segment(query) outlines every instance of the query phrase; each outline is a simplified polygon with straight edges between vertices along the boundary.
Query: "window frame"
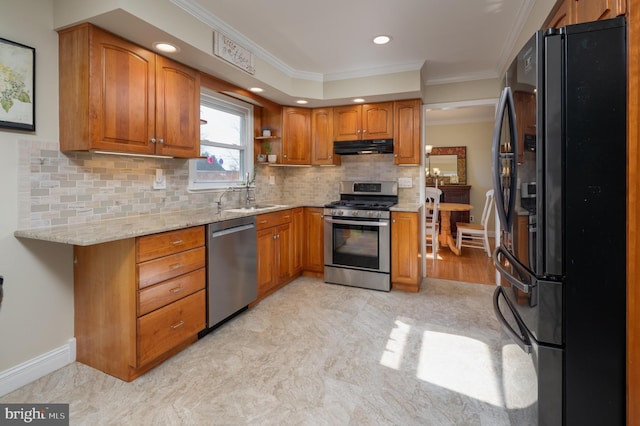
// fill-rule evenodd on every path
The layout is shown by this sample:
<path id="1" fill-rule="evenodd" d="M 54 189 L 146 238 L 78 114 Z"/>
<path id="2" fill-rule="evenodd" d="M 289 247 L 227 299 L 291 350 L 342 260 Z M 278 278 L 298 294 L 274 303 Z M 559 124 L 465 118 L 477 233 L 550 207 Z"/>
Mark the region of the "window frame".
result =
<path id="1" fill-rule="evenodd" d="M 243 143 L 240 148 L 216 142 L 204 143 L 200 140 L 201 145 L 233 149 L 238 149 L 244 152 L 243 164 L 244 168 L 240 174 L 240 179 L 229 181 L 198 181 L 197 177 L 198 175 L 197 167 L 198 161 L 206 161 L 206 158 L 189 159 L 189 172 L 187 190 L 190 192 L 196 192 L 217 191 L 225 188 L 242 186 L 245 182 L 243 177 L 254 169 L 253 126 L 254 105 L 225 95 L 205 87 L 201 87 L 200 92 L 200 105 L 209 108 L 218 106 L 222 110 L 235 112 L 244 117 L 244 122 L 241 130 L 242 134 Z"/>

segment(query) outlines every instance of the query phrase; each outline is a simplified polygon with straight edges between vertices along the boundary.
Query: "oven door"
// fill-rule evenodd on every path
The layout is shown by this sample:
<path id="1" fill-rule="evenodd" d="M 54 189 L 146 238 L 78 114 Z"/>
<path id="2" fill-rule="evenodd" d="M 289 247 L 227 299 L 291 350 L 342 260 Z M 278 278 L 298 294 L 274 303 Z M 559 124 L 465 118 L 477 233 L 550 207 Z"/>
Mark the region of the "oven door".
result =
<path id="1" fill-rule="evenodd" d="M 325 224 L 324 230 L 325 236 L 324 257 L 326 266 L 341 267 L 386 273 L 390 273 L 390 228 L 388 219 L 372 219 L 348 218 L 324 216 Z"/>

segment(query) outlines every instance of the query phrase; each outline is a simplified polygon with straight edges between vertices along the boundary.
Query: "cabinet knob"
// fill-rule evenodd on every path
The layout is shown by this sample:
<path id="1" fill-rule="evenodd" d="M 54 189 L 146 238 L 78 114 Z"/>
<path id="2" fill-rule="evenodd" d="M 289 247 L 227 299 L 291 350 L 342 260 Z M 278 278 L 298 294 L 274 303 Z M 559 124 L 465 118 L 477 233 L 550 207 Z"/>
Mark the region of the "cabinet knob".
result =
<path id="1" fill-rule="evenodd" d="M 151 143 L 155 144 L 156 142 L 156 138 L 152 138 L 150 139 Z"/>
<path id="2" fill-rule="evenodd" d="M 164 139 L 162 138 L 161 138 L 158 140 L 160 144 L 163 144 L 164 143 Z"/>

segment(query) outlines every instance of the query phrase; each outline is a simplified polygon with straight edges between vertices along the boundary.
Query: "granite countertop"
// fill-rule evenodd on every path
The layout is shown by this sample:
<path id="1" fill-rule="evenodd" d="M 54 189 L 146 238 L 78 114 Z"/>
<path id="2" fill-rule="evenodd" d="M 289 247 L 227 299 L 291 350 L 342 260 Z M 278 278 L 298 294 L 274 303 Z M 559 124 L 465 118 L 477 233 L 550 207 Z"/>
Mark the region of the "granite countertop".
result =
<path id="1" fill-rule="evenodd" d="M 423 204 L 417 203 L 400 203 L 390 208 L 391 211 L 412 212 L 419 212 L 420 210 L 423 206 Z"/>
<path id="2" fill-rule="evenodd" d="M 218 213 L 215 207 L 203 209 L 187 210 L 180 210 L 157 214 L 135 216 L 76 224 L 57 226 L 15 230 L 14 237 L 24 238 L 82 246 L 86 246 L 185 228 L 223 221 L 242 217 L 251 216 L 283 210 L 299 207 L 323 207 L 323 205 L 295 204 L 285 204 L 267 203 L 275 206 L 271 208 L 241 212 L 228 209 Z M 401 203 L 392 207 L 390 211 L 419 212 L 423 204 L 415 203 Z"/>
<path id="3" fill-rule="evenodd" d="M 302 205 L 286 205 L 273 203 L 276 207 L 244 212 L 224 210 L 219 214 L 215 207 L 195 210 L 181 210 L 158 214 L 136 216 L 98 221 L 78 224 L 17 230 L 13 233 L 15 237 L 47 241 L 82 246 L 86 246 L 184 228 L 218 222 L 226 220 L 300 207 Z"/>

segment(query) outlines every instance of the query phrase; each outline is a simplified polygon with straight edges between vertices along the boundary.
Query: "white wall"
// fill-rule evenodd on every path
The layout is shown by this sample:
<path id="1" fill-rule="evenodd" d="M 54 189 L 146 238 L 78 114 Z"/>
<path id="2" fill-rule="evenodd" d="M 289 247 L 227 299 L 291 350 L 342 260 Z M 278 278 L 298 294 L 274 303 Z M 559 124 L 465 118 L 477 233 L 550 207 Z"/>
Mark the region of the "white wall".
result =
<path id="1" fill-rule="evenodd" d="M 425 133 L 426 143 L 435 147 L 466 146 L 467 150 L 467 185 L 471 185 L 470 202 L 475 208 L 470 212 L 474 217 L 475 222 L 479 223 L 484 205 L 486 191 L 493 187 L 491 176 L 491 148 L 494 122 L 472 122 L 444 125 L 427 125 Z M 493 219 L 491 219 L 489 229 L 493 230 Z"/>
<path id="2" fill-rule="evenodd" d="M 72 250 L 69 246 L 16 239 L 13 235 L 18 223 L 18 168 L 30 166 L 18 163 L 18 146 L 28 140 L 58 140 L 58 102 L 57 35 L 52 29 L 52 0 L 3 0 L 0 18 L 0 37 L 36 48 L 35 100 L 36 104 L 36 132 L 23 132 L 0 129 L 0 275 L 4 275 L 4 299 L 0 308 L 0 396 L 5 390 L 2 386 L 11 368 L 56 349 L 65 347 L 73 336 L 73 293 Z"/>

